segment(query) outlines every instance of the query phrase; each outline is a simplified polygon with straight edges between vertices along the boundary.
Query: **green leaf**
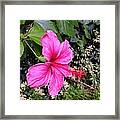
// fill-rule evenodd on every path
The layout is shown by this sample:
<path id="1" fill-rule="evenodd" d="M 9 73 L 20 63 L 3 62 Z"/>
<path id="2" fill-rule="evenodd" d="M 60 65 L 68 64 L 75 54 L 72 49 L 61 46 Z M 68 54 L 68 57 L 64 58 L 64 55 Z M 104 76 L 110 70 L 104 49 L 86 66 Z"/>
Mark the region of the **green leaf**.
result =
<path id="1" fill-rule="evenodd" d="M 70 24 L 72 24 L 74 26 L 78 26 L 78 20 L 69 20 Z"/>
<path id="2" fill-rule="evenodd" d="M 84 24 L 84 30 L 86 38 L 91 39 L 91 36 L 88 29 L 88 26 Z"/>
<path id="3" fill-rule="evenodd" d="M 72 25 L 70 21 L 66 20 L 58 20 L 56 21 L 57 25 L 57 26 L 60 32 L 72 37 L 75 36 L 75 31 L 73 23 Z"/>
<path id="4" fill-rule="evenodd" d="M 76 37 L 77 43 L 79 46 L 81 50 L 81 52 L 84 52 L 84 49 L 85 43 L 83 39 L 82 40 L 77 38 Z"/>
<path id="5" fill-rule="evenodd" d="M 45 31 L 50 30 L 54 31 L 57 35 L 60 41 L 62 41 L 62 38 L 57 28 L 55 21 L 45 20 L 38 20 L 40 21 L 36 21 Z"/>
<path id="6" fill-rule="evenodd" d="M 84 46 L 87 42 L 84 35 L 82 35 L 82 39 Z"/>
<path id="7" fill-rule="evenodd" d="M 32 48 L 37 55 L 38 56 L 42 55 L 42 46 L 38 45 L 36 42 L 32 41 L 31 42 L 33 46 L 33 48 Z"/>
<path id="8" fill-rule="evenodd" d="M 23 42 L 20 42 L 20 57 L 23 55 L 24 51 L 24 47 Z"/>
<path id="9" fill-rule="evenodd" d="M 60 34 L 61 33 L 57 33 L 57 36 L 60 42 L 64 41 L 63 40 Z"/>
<path id="10" fill-rule="evenodd" d="M 20 20 L 20 24 L 25 24 L 25 20 Z"/>
<path id="11" fill-rule="evenodd" d="M 28 35 L 30 38 L 30 40 L 32 40 L 38 44 L 40 45 L 40 38 L 43 36 L 44 32 L 43 28 L 38 24 L 39 23 L 34 22 L 33 26 L 28 33 Z"/>
<path id="12" fill-rule="evenodd" d="M 42 55 L 42 47 L 34 42 L 35 41 L 32 41 L 33 47 L 34 52 L 35 52 L 38 57 L 38 58 L 41 62 L 45 62 L 45 59 Z"/>
<path id="13" fill-rule="evenodd" d="M 54 22 L 49 20 L 38 20 L 40 21 L 36 21 L 45 31 L 50 30 L 54 31 L 56 34 L 58 32 L 56 26 Z"/>
<path id="14" fill-rule="evenodd" d="M 48 22 L 49 25 L 49 29 L 54 31 L 54 32 L 58 33 L 58 31 L 57 31 L 55 23 L 51 21 Z"/>

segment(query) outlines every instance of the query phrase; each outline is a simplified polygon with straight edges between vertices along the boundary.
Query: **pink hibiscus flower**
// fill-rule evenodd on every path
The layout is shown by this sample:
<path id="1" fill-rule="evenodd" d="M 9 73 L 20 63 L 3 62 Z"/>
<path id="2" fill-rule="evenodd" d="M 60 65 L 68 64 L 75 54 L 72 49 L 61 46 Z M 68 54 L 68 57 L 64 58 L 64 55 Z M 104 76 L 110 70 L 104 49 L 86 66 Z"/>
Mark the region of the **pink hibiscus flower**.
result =
<path id="1" fill-rule="evenodd" d="M 46 60 L 46 62 L 44 63 L 39 63 L 32 66 L 28 69 L 28 72 L 26 76 L 27 80 L 29 86 L 34 88 L 37 87 L 41 87 L 47 85 L 48 85 L 48 91 L 51 96 L 56 96 L 61 89 L 63 85 L 64 81 L 64 77 L 70 77 L 72 74 L 69 65 L 68 65 L 71 61 L 73 57 L 73 53 L 71 49 L 70 48 L 69 42 L 66 40 L 63 42 L 61 44 L 57 37 L 55 33 L 49 30 L 45 33 L 45 34 L 41 39 L 41 43 L 43 48 L 42 50 L 42 54 L 43 54 Z"/>

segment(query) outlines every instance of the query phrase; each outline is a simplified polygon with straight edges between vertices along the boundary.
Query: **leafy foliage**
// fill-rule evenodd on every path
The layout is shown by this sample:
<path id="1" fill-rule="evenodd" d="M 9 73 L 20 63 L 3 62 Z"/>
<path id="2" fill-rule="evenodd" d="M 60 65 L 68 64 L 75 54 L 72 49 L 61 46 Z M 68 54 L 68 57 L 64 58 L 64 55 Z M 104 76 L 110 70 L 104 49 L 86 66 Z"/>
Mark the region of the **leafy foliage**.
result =
<path id="1" fill-rule="evenodd" d="M 71 86 L 64 92 L 63 97 L 63 99 L 66 100 L 95 100 L 93 99 L 99 100 L 100 94 L 99 95 L 99 90 L 94 89 L 96 90 L 92 90 L 81 88 L 81 86 L 75 86 L 77 87 Z M 60 98 L 59 96 L 58 99 Z"/>
<path id="2" fill-rule="evenodd" d="M 34 22 L 33 26 L 30 30 L 28 34 L 28 35 L 30 38 L 30 40 L 32 40 L 38 44 L 40 44 L 40 37 L 44 34 L 44 30 L 43 29 L 38 23 Z"/>
<path id="3" fill-rule="evenodd" d="M 20 42 L 20 58 L 22 56 L 24 51 L 24 47 L 23 42 Z"/>
<path id="4" fill-rule="evenodd" d="M 56 22 L 58 28 L 60 32 L 67 35 L 71 37 L 74 36 L 75 36 L 75 29 L 73 29 L 74 25 L 70 23 L 72 22 L 70 21 L 66 21 L 62 20 L 64 21 L 58 20 Z"/>
<path id="5" fill-rule="evenodd" d="M 20 24 L 25 24 L 25 20 L 20 20 Z"/>

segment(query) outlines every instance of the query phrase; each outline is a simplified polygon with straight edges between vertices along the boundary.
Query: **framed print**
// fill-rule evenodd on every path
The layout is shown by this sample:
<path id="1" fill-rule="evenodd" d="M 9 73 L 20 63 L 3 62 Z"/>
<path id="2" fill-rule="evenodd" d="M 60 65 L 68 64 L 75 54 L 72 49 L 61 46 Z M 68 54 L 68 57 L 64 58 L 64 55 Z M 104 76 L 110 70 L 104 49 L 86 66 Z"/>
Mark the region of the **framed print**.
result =
<path id="1" fill-rule="evenodd" d="M 1 118 L 4 119 L 59 119 L 107 119 L 119 119 L 119 8 L 120 6 L 118 1 L 14 1 L 3 1 L 1 4 L 2 9 L 1 16 L 1 64 Z"/>

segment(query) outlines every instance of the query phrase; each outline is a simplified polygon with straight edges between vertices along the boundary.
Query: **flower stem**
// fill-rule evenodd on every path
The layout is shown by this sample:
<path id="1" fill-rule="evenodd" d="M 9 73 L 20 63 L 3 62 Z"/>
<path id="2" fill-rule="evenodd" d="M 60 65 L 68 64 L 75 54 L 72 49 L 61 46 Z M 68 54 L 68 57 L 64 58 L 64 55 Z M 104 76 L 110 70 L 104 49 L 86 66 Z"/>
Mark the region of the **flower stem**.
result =
<path id="1" fill-rule="evenodd" d="M 27 45 L 36 57 L 38 58 L 38 56 L 37 55 L 31 47 L 26 40 L 24 40 Z"/>
<path id="2" fill-rule="evenodd" d="M 91 88 L 89 89 L 94 89 L 94 88 L 87 84 L 83 82 L 80 82 L 85 86 Z"/>
<path id="3" fill-rule="evenodd" d="M 95 89 L 95 88 L 81 81 L 77 81 L 72 79 L 71 80 L 77 83 L 80 83 L 89 88 L 93 90 Z"/>
<path id="4" fill-rule="evenodd" d="M 38 59 L 39 60 L 43 62 L 46 60 L 41 56 L 38 56 L 29 44 L 25 39 L 24 41 L 26 44 L 30 49 L 33 53 Z"/>

